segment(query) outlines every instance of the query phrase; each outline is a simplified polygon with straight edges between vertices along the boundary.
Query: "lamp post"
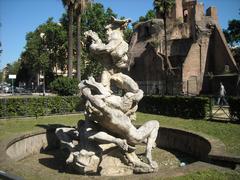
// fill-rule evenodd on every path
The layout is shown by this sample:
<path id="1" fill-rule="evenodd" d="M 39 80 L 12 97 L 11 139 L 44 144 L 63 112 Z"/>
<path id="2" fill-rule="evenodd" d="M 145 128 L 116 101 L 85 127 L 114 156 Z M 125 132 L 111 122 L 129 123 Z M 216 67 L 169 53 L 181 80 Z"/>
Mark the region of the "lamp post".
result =
<path id="1" fill-rule="evenodd" d="M 16 75 L 14 74 L 9 74 L 9 79 L 11 79 L 12 81 L 12 95 L 14 95 L 14 86 L 13 81 L 15 78 L 16 80 Z"/>
<path id="2" fill-rule="evenodd" d="M 43 81 L 42 83 L 43 89 L 43 96 L 45 96 L 45 72 L 43 68 L 42 72 L 42 76 L 40 72 L 40 79 L 44 80 Z M 46 38 L 45 33 L 41 32 L 43 33 L 40 33 L 40 37 L 43 41 L 44 45 L 44 51 L 46 48 L 45 45 L 46 47 L 45 42 L 45 36 Z"/>

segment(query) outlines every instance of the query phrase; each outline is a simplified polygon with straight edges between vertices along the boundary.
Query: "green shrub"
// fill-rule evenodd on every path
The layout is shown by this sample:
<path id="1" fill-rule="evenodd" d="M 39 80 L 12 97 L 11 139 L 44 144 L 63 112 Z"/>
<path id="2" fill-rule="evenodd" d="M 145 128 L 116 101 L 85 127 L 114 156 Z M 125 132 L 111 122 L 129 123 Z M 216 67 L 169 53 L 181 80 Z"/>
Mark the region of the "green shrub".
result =
<path id="1" fill-rule="evenodd" d="M 177 97 L 167 96 L 144 96 L 142 100 L 139 102 L 139 106 L 138 110 L 145 113 L 149 113 L 163 115 L 178 117 L 187 118 L 192 118 L 196 119 L 205 118 L 207 113 L 207 107 L 209 106 L 209 102 L 208 98 L 196 97 L 181 97 L 175 96 Z"/>
<path id="2" fill-rule="evenodd" d="M 229 111 L 231 116 L 234 117 L 236 117 L 239 121 L 240 119 L 240 98 L 238 97 L 239 98 L 235 97 L 229 97 L 228 101 L 229 105 Z"/>
<path id="3" fill-rule="evenodd" d="M 50 84 L 50 86 L 51 90 L 62 96 L 71 96 L 78 93 L 79 89 L 78 88 L 78 80 L 73 78 L 64 77 L 60 77 L 56 79 Z"/>
<path id="4" fill-rule="evenodd" d="M 84 104 L 82 99 L 78 96 L 57 96 L 55 97 L 45 97 L 15 98 L 8 98 L 0 99 L 0 117 L 4 118 L 4 117 L 25 116 L 34 116 L 36 117 L 45 115 L 56 114 L 62 114 L 76 112 L 83 110 Z"/>

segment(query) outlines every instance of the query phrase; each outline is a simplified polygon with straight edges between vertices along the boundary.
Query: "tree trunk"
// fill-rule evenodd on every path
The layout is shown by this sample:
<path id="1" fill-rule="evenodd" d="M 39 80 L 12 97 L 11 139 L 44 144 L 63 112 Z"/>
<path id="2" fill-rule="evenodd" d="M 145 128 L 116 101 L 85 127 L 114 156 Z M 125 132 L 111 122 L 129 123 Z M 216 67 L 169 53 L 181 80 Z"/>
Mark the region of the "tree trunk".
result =
<path id="1" fill-rule="evenodd" d="M 80 66 L 81 62 L 81 13 L 78 13 L 77 18 L 77 78 L 80 83 L 81 80 L 81 70 Z"/>
<path id="2" fill-rule="evenodd" d="M 167 66 L 167 70 L 173 71 L 172 70 L 172 66 L 170 61 L 168 57 L 167 49 L 168 45 L 167 40 L 167 35 L 166 20 L 166 14 L 163 18 L 164 22 L 164 32 L 165 46 L 165 55 Z"/>
<path id="3" fill-rule="evenodd" d="M 43 71 L 43 96 L 45 96 L 45 71 Z"/>
<path id="4" fill-rule="evenodd" d="M 73 4 L 70 4 L 68 7 L 68 17 L 69 21 L 68 28 L 68 77 L 71 78 L 72 78 L 73 64 L 72 66 L 73 62 Z"/>

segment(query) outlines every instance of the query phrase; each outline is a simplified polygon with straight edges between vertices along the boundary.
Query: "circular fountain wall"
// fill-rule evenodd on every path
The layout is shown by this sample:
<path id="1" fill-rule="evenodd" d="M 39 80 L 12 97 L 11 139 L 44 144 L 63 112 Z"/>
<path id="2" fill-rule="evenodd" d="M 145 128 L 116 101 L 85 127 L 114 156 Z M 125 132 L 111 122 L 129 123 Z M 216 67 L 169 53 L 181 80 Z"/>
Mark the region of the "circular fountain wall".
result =
<path id="1" fill-rule="evenodd" d="M 158 137 L 156 141 L 157 147 L 153 151 L 153 158 L 156 159 L 159 165 L 159 172 L 164 170 L 176 168 L 180 166 L 187 166 L 191 163 L 200 160 L 204 161 L 208 161 L 209 156 L 223 151 L 225 147 L 222 143 L 217 140 L 212 139 L 192 132 L 176 129 L 165 127 L 161 127 L 158 133 Z M 71 171 L 65 168 L 64 164 L 65 162 L 65 156 L 59 148 L 59 141 L 56 136 L 54 128 L 51 128 L 46 131 L 42 131 L 21 136 L 14 139 L 7 144 L 5 151 L 7 155 L 6 159 L 10 158 L 16 162 L 13 163 L 18 164 L 20 169 L 24 167 L 24 164 L 32 163 L 35 162 L 34 168 L 33 172 L 34 171 L 38 172 L 40 168 L 42 170 L 46 167 L 46 172 L 53 173 L 50 171 L 63 171 L 70 175 L 69 176 L 73 175 Z M 144 152 L 144 148 L 140 147 L 136 154 L 141 156 Z"/>

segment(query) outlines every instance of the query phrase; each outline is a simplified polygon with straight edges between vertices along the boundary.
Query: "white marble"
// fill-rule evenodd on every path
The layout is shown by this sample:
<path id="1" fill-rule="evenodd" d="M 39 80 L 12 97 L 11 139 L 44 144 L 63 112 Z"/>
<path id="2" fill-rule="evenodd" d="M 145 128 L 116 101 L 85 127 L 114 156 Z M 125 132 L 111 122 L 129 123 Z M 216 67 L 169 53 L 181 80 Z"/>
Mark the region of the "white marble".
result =
<path id="1" fill-rule="evenodd" d="M 91 30 L 84 33 L 86 37 L 91 41 L 90 52 L 98 56 L 104 67 L 102 74 L 101 82 L 96 82 L 94 78 L 90 77 L 79 84 L 79 88 L 83 96 L 86 100 L 85 119 L 77 128 L 60 128 L 56 130 L 56 134 L 59 138 L 63 145 L 69 149 L 70 153 L 69 157 L 66 162 L 74 165 L 78 169 L 80 173 L 95 173 L 99 171 L 98 164 L 105 164 L 104 167 L 109 163 L 100 162 L 105 151 L 101 148 L 100 144 L 115 144 L 119 155 L 125 158 L 125 162 L 116 161 L 116 159 L 106 158 L 110 162 L 114 162 L 123 163 L 125 168 L 117 170 L 111 171 L 111 168 L 105 168 L 101 170 L 100 174 L 115 175 L 119 172 L 128 174 L 131 172 L 143 172 L 147 173 L 156 171 L 158 167 L 157 163 L 152 158 L 152 149 L 155 145 L 155 141 L 157 137 L 159 126 L 159 122 L 154 120 L 148 121 L 137 129 L 131 122 L 136 119 L 136 113 L 138 106 L 138 102 L 143 98 L 143 92 L 132 78 L 125 74 L 121 73 L 121 68 L 127 68 L 129 63 L 127 55 L 128 49 L 128 45 L 123 38 L 123 31 L 127 26 L 130 21 L 129 19 L 123 20 L 119 20 L 112 18 L 112 23 L 106 26 L 106 33 L 108 37 L 108 43 L 104 44 L 97 34 Z M 146 144 L 146 156 L 148 163 L 141 161 L 137 156 L 135 152 L 137 144 Z M 111 88 L 113 84 L 124 93 L 122 95 L 114 94 Z M 73 139 L 77 142 L 75 145 Z"/>

